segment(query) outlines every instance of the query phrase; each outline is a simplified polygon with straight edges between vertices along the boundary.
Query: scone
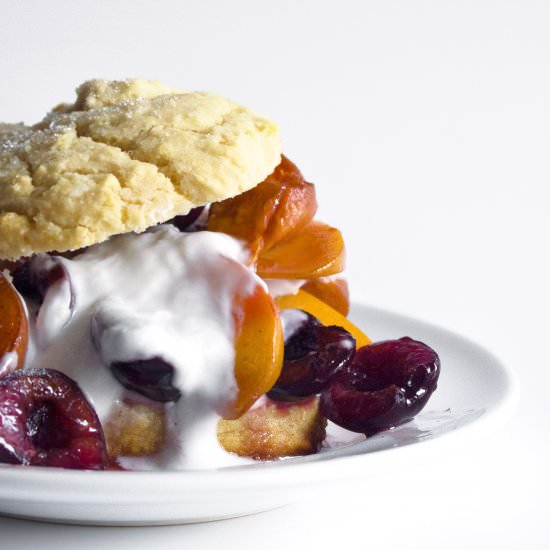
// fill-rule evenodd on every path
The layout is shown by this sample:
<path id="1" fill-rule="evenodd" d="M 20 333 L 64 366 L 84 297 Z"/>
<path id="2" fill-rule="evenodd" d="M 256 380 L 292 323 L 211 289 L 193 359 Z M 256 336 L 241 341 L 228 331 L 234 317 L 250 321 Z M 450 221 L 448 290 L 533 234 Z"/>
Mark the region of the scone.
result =
<path id="1" fill-rule="evenodd" d="M 113 235 L 134 231 L 139 232 L 197 207 L 242 193 L 260 183 L 280 161 L 279 131 L 274 123 L 216 94 L 179 92 L 162 85 L 139 80 L 123 82 L 92 81 L 81 85 L 75 104 L 54 111 L 34 127 L 0 124 L 0 258 L 12 259 L 41 252 L 73 250 L 101 242 Z"/>
<path id="2" fill-rule="evenodd" d="M 5 124 L 0 126 L 0 259 L 8 269 L 0 277 L 0 462 L 88 469 L 175 469 L 224 467 L 247 459 L 266 460 L 318 452 L 325 443 L 327 420 L 369 435 L 408 420 L 424 406 L 436 384 L 440 362 L 431 348 L 410 339 L 375 344 L 346 318 L 349 305 L 347 285 L 342 278 L 345 252 L 341 231 L 314 219 L 317 207 L 315 188 L 282 153 L 276 124 L 216 94 L 187 92 L 152 81 L 137 79 L 122 81 L 88 81 L 78 88 L 76 102 L 57 106 L 37 125 Z"/>

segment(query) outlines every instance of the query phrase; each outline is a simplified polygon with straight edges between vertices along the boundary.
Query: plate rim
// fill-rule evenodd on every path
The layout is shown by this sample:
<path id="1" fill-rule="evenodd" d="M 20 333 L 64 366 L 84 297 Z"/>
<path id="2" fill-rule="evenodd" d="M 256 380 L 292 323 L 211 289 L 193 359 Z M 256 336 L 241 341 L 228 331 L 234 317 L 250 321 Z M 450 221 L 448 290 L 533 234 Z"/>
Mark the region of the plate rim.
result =
<path id="1" fill-rule="evenodd" d="M 474 340 L 443 326 L 391 310 L 352 301 L 351 318 L 358 314 L 359 310 L 398 318 L 459 341 L 488 359 L 500 372 L 504 388 L 499 400 L 475 420 L 439 436 L 398 447 L 390 447 L 366 453 L 332 457 L 322 460 L 309 461 L 288 459 L 244 466 L 205 470 L 125 471 L 90 471 L 0 464 L 0 500 L 8 494 L 23 493 L 25 500 L 40 501 L 41 493 L 48 494 L 48 501 L 52 497 L 50 485 L 63 483 L 92 486 L 97 484 L 98 479 L 112 484 L 113 491 L 118 490 L 125 491 L 137 483 L 141 484 L 156 481 L 157 489 L 140 496 L 141 502 L 170 499 L 165 493 L 166 483 L 193 491 L 195 495 L 202 492 L 220 491 L 226 486 L 232 486 L 238 473 L 240 490 L 276 489 L 280 482 L 279 472 L 284 473 L 286 488 L 290 482 L 296 486 L 329 483 L 365 475 L 365 456 L 369 456 L 369 469 L 379 471 L 391 468 L 408 456 L 421 455 L 420 449 L 433 452 L 451 441 L 457 442 L 465 436 L 478 436 L 489 428 L 496 428 L 512 416 L 519 402 L 519 383 L 516 373 L 494 353 Z M 33 492 L 17 487 L 18 481 L 33 482 L 41 486 L 43 490 Z M 133 490 L 116 496 L 118 502 L 135 502 L 136 496 Z M 79 491 L 80 502 L 92 501 Z M 181 500 L 181 495 L 176 491 L 173 501 Z M 338 469 L 333 468 L 335 460 L 343 466 Z M 322 474 L 330 469 L 330 476 L 326 480 Z"/>

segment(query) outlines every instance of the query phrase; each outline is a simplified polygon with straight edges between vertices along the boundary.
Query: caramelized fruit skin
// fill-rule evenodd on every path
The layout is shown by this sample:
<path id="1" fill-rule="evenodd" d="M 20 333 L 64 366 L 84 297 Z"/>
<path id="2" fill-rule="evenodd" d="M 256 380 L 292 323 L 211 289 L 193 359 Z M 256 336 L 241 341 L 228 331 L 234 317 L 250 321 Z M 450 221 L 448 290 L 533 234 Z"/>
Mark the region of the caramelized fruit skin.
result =
<path id="1" fill-rule="evenodd" d="M 331 379 L 351 361 L 355 352 L 355 340 L 351 334 L 341 327 L 333 326 L 325 327 L 314 317 L 302 311 L 303 318 L 298 325 L 295 320 L 291 334 L 285 336 L 284 363 L 281 374 L 268 396 L 275 400 L 285 400 L 289 397 L 306 397 L 320 393 Z M 286 314 L 291 314 L 293 310 L 285 310 L 280 314 L 284 320 Z"/>
<path id="2" fill-rule="evenodd" d="M 13 352 L 17 353 L 18 359 L 17 368 L 23 368 L 28 345 L 28 321 L 25 307 L 15 289 L 2 273 L 0 273 L 0 359 L 6 352 Z"/>
<path id="3" fill-rule="evenodd" d="M 257 285 L 252 293 L 242 296 L 238 296 L 234 299 L 233 310 L 233 317 L 235 325 L 235 374 L 238 390 L 237 399 L 221 415 L 226 419 L 235 419 L 245 413 L 253 404 L 256 400 L 270 390 L 281 373 L 284 351 L 283 333 L 278 311 L 271 297 L 262 286 Z"/>
<path id="4" fill-rule="evenodd" d="M 321 222 L 313 221 L 296 233 L 260 254 L 256 265 L 257 273 L 264 278 L 303 279 L 310 279 L 329 276 L 339 273 L 345 268 L 345 250 L 343 238 L 339 230 Z"/>
<path id="5" fill-rule="evenodd" d="M 436 388 L 440 370 L 440 361 L 436 352 L 425 344 L 407 337 L 399 339 L 377 342 L 357 350 L 353 360 L 339 373 L 332 379 L 330 385 L 321 393 L 321 410 L 333 422 L 349 430 L 370 435 L 399 425 L 410 420 L 421 411 Z"/>
<path id="6" fill-rule="evenodd" d="M 12 372 L 0 378 L 0 461 L 16 464 L 57 467 L 66 468 L 103 470 L 107 465 L 107 454 L 102 428 L 94 409 L 84 396 L 77 384 L 61 372 L 48 369 L 29 369 Z"/>
<path id="7" fill-rule="evenodd" d="M 226 233 L 243 240 L 248 244 L 252 254 L 252 263 L 256 260 L 261 251 L 268 249 L 288 236 L 298 231 L 312 220 L 317 209 L 314 184 L 306 182 L 298 169 L 293 163 L 283 156 L 280 163 L 269 177 L 254 188 L 233 198 L 211 205 L 207 229 Z"/>
<path id="8" fill-rule="evenodd" d="M 345 329 L 355 338 L 357 347 L 358 348 L 368 345 L 372 342 L 363 332 L 354 325 L 343 315 L 316 297 L 303 290 L 299 290 L 296 294 L 281 296 L 276 299 L 276 303 L 279 310 L 292 309 L 300 309 L 316 317 L 322 324 L 327 326 L 332 325 L 339 326 Z"/>
<path id="9" fill-rule="evenodd" d="M 347 282 L 343 279 L 328 280 L 320 278 L 311 280 L 302 285 L 301 289 L 318 298 L 343 315 L 347 316 L 349 312 L 349 291 Z"/>
<path id="10" fill-rule="evenodd" d="M 246 242 L 251 252 L 250 264 L 256 263 L 257 273 L 263 278 L 311 279 L 336 274 L 343 270 L 345 258 L 344 244 L 341 233 L 337 229 L 313 220 L 317 207 L 314 186 L 306 181 L 296 166 L 283 156 L 280 164 L 268 178 L 251 190 L 234 198 L 211 205 L 207 229 L 227 233 Z"/>

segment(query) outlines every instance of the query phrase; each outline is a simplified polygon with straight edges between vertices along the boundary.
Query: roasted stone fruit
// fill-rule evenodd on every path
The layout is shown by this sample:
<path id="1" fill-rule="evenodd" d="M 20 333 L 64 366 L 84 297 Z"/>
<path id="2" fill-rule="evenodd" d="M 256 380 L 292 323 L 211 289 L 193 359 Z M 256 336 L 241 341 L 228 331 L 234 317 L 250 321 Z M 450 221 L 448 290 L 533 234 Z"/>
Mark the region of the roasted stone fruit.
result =
<path id="1" fill-rule="evenodd" d="M 262 401 L 237 420 L 221 420 L 218 424 L 217 434 L 219 442 L 225 450 L 242 456 L 265 460 L 288 456 L 294 456 L 311 454 L 318 451 L 325 437 L 326 419 L 320 414 L 318 397 L 311 397 L 293 402 L 275 402 L 266 397 Z"/>
<path id="2" fill-rule="evenodd" d="M 121 385 L 155 401 L 164 402 L 177 401 L 181 396 L 181 392 L 173 385 L 174 369 L 172 365 L 159 357 L 152 357 L 154 358 L 129 361 L 118 361 L 110 364 L 110 370 Z"/>
<path id="3" fill-rule="evenodd" d="M 344 269 L 345 259 L 345 251 L 343 238 L 339 230 L 317 221 L 312 221 L 298 232 L 261 253 L 256 264 L 257 273 L 263 278 L 306 279 L 329 276 L 339 273 Z"/>
<path id="4" fill-rule="evenodd" d="M 284 361 L 281 373 L 269 395 L 272 399 L 281 400 L 290 396 L 297 397 L 310 396 L 321 392 L 325 387 L 331 378 L 344 368 L 351 360 L 355 352 L 355 340 L 351 334 L 341 327 L 333 326 L 325 327 L 314 317 L 300 310 L 286 310 L 281 313 L 285 338 Z"/>
<path id="5" fill-rule="evenodd" d="M 207 229 L 214 231 L 221 231 L 243 240 L 247 243 L 251 253 L 250 264 L 256 264 L 257 273 L 263 278 L 308 279 L 328 276 L 341 272 L 344 266 L 345 254 L 342 236 L 338 230 L 327 225 L 313 220 L 317 207 L 314 186 L 304 180 L 298 168 L 283 156 L 281 163 L 266 180 L 251 190 L 231 199 L 211 205 Z"/>
<path id="6" fill-rule="evenodd" d="M 299 290 L 296 294 L 280 296 L 276 300 L 276 304 L 280 311 L 288 309 L 300 309 L 310 314 L 319 320 L 325 326 L 333 325 L 344 328 L 355 338 L 357 348 L 370 344 L 371 340 L 359 329 L 343 315 L 323 301 L 303 290 Z"/>
<path id="7" fill-rule="evenodd" d="M 343 315 L 347 316 L 349 312 L 349 291 L 347 283 L 344 279 L 330 279 L 320 278 L 311 280 L 302 285 L 301 289 L 316 297 L 324 302 Z"/>
<path id="8" fill-rule="evenodd" d="M 48 290 L 52 285 L 69 283 L 69 278 L 66 270 L 58 256 L 51 256 L 47 254 L 40 254 L 30 258 L 18 261 L 12 272 L 13 284 L 22 295 L 28 298 L 41 302 L 44 298 Z M 74 295 L 70 298 L 74 303 Z"/>
<path id="9" fill-rule="evenodd" d="M 39 254 L 28 259 L 20 261 L 12 273 L 14 285 L 22 295 L 38 302 L 43 305 L 39 310 L 36 322 L 36 331 L 38 347 L 46 347 L 50 341 L 71 319 L 74 311 L 75 297 L 70 278 L 61 258 L 57 256 L 51 256 L 47 254 Z"/>
<path id="10" fill-rule="evenodd" d="M 93 408 L 75 382 L 62 373 L 54 370 L 38 369 L 29 369 L 12 372 L 0 378 L 0 462 L 28 465 L 59 467 L 64 468 L 101 470 L 107 466 L 107 455 L 103 432 L 98 418 Z"/>
<path id="11" fill-rule="evenodd" d="M 235 297 L 233 305 L 233 316 L 235 324 L 235 377 L 238 389 L 237 399 L 223 413 L 223 417 L 227 419 L 234 419 L 245 413 L 259 397 L 269 391 L 279 376 L 282 366 L 284 351 L 283 333 L 278 311 L 270 295 L 259 283 L 251 292 L 244 295 Z"/>
<path id="12" fill-rule="evenodd" d="M 24 363 L 28 344 L 28 321 L 25 308 L 18 294 L 14 288 L 4 275 L 0 271 L 0 376 L 6 371 L 14 370 L 16 368 L 22 368 Z M 9 355 L 4 354 L 15 353 L 17 357 L 13 356 L 13 361 Z"/>
<path id="13" fill-rule="evenodd" d="M 349 430 L 370 435 L 402 424 L 410 420 L 421 411 L 436 388 L 440 370 L 440 361 L 436 352 L 425 344 L 407 337 L 396 340 L 378 342 L 357 350 L 353 359 L 331 382 L 321 395 L 321 411 L 333 422 Z"/>
<path id="14" fill-rule="evenodd" d="M 170 223 L 176 227 L 181 231 L 185 231 L 189 229 L 197 220 L 201 214 L 205 210 L 203 206 L 191 209 L 187 214 L 177 216 L 165 223 Z"/>
<path id="15" fill-rule="evenodd" d="M 251 262 L 255 261 L 262 250 L 268 249 L 288 236 L 297 232 L 311 221 L 317 209 L 314 185 L 306 182 L 298 169 L 293 163 L 283 156 L 281 162 L 270 176 L 256 187 L 236 197 L 211 205 L 207 229 L 213 231 L 221 231 L 243 240 L 248 244 L 252 254 Z"/>
<path id="16" fill-rule="evenodd" d="M 120 456 L 149 456 L 157 453 L 162 449 L 166 438 L 165 415 L 164 406 L 127 400 L 116 404 L 105 424 L 105 436 L 109 455 L 112 460 Z"/>
<path id="17" fill-rule="evenodd" d="M 91 317 L 90 332 L 92 342 L 96 350 L 117 381 L 125 388 L 142 395 L 154 401 L 163 402 L 179 401 L 182 392 L 174 384 L 175 369 L 173 365 L 162 357 L 156 356 L 141 359 L 113 360 L 108 353 L 125 347 L 125 340 L 131 332 L 130 324 L 121 327 L 119 319 L 111 313 L 110 309 L 98 306 Z"/>

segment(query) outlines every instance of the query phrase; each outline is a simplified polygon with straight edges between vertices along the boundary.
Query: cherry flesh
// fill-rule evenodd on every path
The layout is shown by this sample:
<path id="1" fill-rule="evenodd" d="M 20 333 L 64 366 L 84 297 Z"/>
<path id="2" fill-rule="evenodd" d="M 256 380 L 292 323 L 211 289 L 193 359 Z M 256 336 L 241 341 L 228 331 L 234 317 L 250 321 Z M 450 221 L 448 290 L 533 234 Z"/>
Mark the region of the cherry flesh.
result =
<path id="1" fill-rule="evenodd" d="M 15 464 L 81 469 L 101 470 L 107 468 L 107 457 L 105 441 L 100 422 L 95 411 L 76 383 L 61 372 L 48 369 L 30 369 L 14 371 L 0 378 L 0 461 Z"/>
<path id="2" fill-rule="evenodd" d="M 329 420 L 349 430 L 370 435 L 399 425 L 410 420 L 421 411 L 436 388 L 440 370 L 440 361 L 436 352 L 424 343 L 405 337 L 400 339 L 379 342 L 360 348 L 356 353 L 352 361 L 335 376 L 321 395 L 321 410 Z"/>
<path id="3" fill-rule="evenodd" d="M 283 399 L 287 397 L 303 397 L 313 395 L 322 391 L 330 379 L 350 362 L 355 352 L 355 340 L 351 334 L 341 327 L 335 326 L 324 326 L 313 316 L 300 310 L 286 310 L 281 313 L 285 338 L 284 361 L 282 371 L 269 396 L 275 399 Z"/>

